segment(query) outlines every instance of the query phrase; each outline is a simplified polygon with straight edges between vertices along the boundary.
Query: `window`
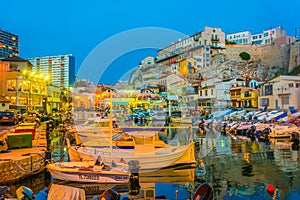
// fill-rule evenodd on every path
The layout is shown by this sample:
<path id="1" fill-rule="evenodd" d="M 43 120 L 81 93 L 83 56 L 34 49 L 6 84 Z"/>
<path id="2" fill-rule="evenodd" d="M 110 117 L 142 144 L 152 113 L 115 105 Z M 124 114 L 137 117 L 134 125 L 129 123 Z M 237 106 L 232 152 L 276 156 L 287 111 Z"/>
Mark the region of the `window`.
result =
<path id="1" fill-rule="evenodd" d="M 200 94 L 198 95 L 202 96 L 202 90 L 200 90 Z"/>
<path id="2" fill-rule="evenodd" d="M 213 95 L 213 89 L 211 89 L 211 95 Z"/>
<path id="3" fill-rule="evenodd" d="M 244 97 L 251 97 L 251 95 L 250 91 L 245 91 L 244 93 Z"/>
<path id="4" fill-rule="evenodd" d="M 285 95 L 286 96 L 282 96 L 282 104 L 285 105 L 289 105 L 289 96 Z"/>
<path id="5" fill-rule="evenodd" d="M 300 83 L 296 83 L 296 88 L 299 88 L 300 87 Z"/>
<path id="6" fill-rule="evenodd" d="M 260 105 L 263 106 L 269 106 L 269 98 L 261 98 L 260 101 Z"/>
<path id="7" fill-rule="evenodd" d="M 293 83 L 289 83 L 288 86 L 289 88 L 293 87 Z"/>
<path id="8" fill-rule="evenodd" d="M 7 80 L 7 91 L 16 91 L 16 80 Z"/>
<path id="9" fill-rule="evenodd" d="M 30 82 L 25 81 L 23 85 L 23 92 L 29 92 L 30 90 Z"/>
<path id="10" fill-rule="evenodd" d="M 208 90 L 205 90 L 205 96 L 209 95 L 208 94 Z"/>
<path id="11" fill-rule="evenodd" d="M 273 95 L 273 85 L 266 85 L 265 88 L 265 95 Z"/>

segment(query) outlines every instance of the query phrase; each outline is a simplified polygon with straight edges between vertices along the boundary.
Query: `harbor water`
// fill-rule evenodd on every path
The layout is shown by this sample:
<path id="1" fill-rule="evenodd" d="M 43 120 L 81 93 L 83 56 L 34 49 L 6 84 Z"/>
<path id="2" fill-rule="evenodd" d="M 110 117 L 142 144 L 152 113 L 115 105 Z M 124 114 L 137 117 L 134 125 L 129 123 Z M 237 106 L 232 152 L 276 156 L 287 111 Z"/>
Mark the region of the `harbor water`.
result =
<path id="1" fill-rule="evenodd" d="M 205 182 L 209 184 L 213 187 L 214 199 L 300 199 L 300 154 L 299 149 L 293 149 L 288 140 L 284 139 L 279 139 L 266 143 L 240 139 L 233 139 L 227 135 L 222 135 L 217 131 L 208 129 L 205 134 L 199 132 L 199 129 L 195 128 L 191 129 L 187 128 L 167 128 L 166 134 L 160 136 L 171 145 L 184 144 L 188 142 L 191 134 L 195 143 L 195 154 L 197 162 L 196 168 L 192 169 L 168 169 L 164 171 L 153 172 L 153 176 L 150 174 L 144 177 L 140 177 L 139 187 L 133 189 L 126 185 L 91 185 L 81 186 L 86 189 L 87 199 L 93 199 L 101 194 L 103 190 L 108 187 L 113 187 L 123 196 L 133 199 L 151 199 L 155 198 L 174 199 L 186 199 L 193 198 L 193 194 L 197 187 Z M 12 195 L 19 186 L 23 185 L 32 189 L 34 193 L 38 193 L 54 181 L 46 170 L 44 172 L 13 184 L 9 185 Z M 53 155 L 52 159 L 56 161 L 68 159 L 66 146 L 57 146 L 53 151 Z M 273 184 L 276 190 L 274 194 L 269 194 L 266 189 L 269 183 Z"/>

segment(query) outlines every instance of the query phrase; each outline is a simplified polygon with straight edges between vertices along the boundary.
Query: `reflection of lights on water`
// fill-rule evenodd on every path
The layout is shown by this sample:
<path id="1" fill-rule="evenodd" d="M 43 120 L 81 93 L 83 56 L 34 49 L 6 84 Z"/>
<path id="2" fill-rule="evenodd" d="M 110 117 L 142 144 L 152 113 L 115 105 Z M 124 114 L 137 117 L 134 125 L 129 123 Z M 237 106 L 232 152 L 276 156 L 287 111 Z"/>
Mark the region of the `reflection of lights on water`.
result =
<path id="1" fill-rule="evenodd" d="M 224 147 L 225 147 L 225 141 L 223 140 L 221 140 L 221 146 Z"/>
<path id="2" fill-rule="evenodd" d="M 249 158 L 249 153 L 245 152 L 244 155 L 244 160 L 248 163 L 250 163 Z"/>
<path id="3" fill-rule="evenodd" d="M 205 165 L 204 160 L 200 160 L 199 163 L 199 167 L 204 167 Z"/>

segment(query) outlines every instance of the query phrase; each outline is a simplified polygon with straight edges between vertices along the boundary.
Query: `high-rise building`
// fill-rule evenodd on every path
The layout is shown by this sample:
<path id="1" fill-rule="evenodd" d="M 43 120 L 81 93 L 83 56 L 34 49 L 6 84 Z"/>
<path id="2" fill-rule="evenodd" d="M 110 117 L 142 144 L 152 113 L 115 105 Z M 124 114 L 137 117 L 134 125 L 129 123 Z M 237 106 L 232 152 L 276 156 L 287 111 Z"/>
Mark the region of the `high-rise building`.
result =
<path id="1" fill-rule="evenodd" d="M 33 67 L 33 71 L 36 71 L 37 73 L 48 74 L 50 80 L 52 84 L 56 86 L 68 88 L 70 85 L 74 87 L 75 77 L 75 57 L 70 54 L 66 55 L 48 56 L 41 57 L 29 58 L 28 60 L 32 63 Z"/>
<path id="2" fill-rule="evenodd" d="M 0 29 L 0 59 L 9 57 L 18 56 L 19 54 L 19 39 L 17 35 L 10 33 L 6 31 L 4 31 Z"/>

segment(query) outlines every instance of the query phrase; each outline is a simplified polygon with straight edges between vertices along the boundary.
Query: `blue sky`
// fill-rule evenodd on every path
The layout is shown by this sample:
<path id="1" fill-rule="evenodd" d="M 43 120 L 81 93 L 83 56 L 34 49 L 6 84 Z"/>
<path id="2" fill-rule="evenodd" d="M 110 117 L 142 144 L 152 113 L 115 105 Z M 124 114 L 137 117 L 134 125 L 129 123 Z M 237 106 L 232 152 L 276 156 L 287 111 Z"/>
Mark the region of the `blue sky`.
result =
<path id="1" fill-rule="evenodd" d="M 20 56 L 24 58 L 49 55 L 58 55 L 72 53 L 76 58 L 76 69 L 78 69 L 89 54 L 97 45 L 109 38 L 121 32 L 136 28 L 149 27 L 159 27 L 174 30 L 189 35 L 202 30 L 205 26 L 220 27 L 224 32 L 229 33 L 238 31 L 249 30 L 253 33 L 257 33 L 267 29 L 281 25 L 291 37 L 295 35 L 295 28 L 300 27 L 300 17 L 299 13 L 300 0 L 272 1 L 255 0 L 249 1 L 200 1 L 193 0 L 179 1 L 175 0 L 171 1 L 154 0 L 150 1 L 133 0 L 121 1 L 99 1 L 95 0 L 83 1 L 62 1 L 58 0 L 46 1 L 21 0 L 7 1 L 2 0 L 0 4 L 0 28 L 19 35 L 20 39 Z M 115 60 L 106 70 L 100 81 L 104 83 L 114 83 L 125 73 L 138 64 L 142 58 L 148 55 L 156 56 L 157 49 L 148 49 L 144 50 L 138 50 L 124 55 L 120 55 L 120 59 Z M 86 73 L 87 76 L 95 71 Z"/>

